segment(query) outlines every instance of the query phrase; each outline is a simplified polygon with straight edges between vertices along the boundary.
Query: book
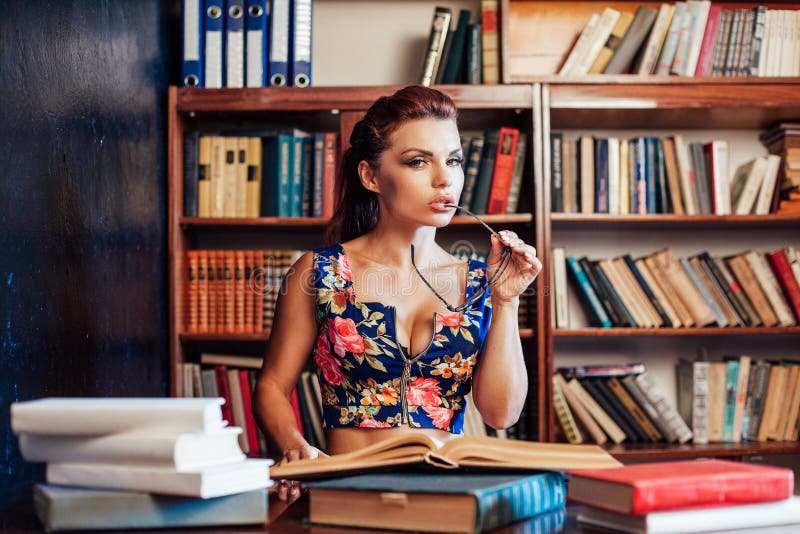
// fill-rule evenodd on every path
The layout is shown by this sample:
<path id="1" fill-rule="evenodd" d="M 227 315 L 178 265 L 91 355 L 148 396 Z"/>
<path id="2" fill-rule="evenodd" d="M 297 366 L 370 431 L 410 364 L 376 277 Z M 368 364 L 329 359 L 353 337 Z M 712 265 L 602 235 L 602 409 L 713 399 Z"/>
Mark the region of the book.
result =
<path id="1" fill-rule="evenodd" d="M 362 475 L 312 483 L 308 485 L 310 502 L 310 522 L 342 526 L 447 532 L 484 532 L 517 521 L 555 510 L 563 510 L 566 499 L 564 476 L 554 472 L 533 474 L 527 473 L 450 473 L 446 475 L 414 472 Z M 359 503 L 355 508 L 341 505 L 353 502 Z"/>
<path id="2" fill-rule="evenodd" d="M 208 466 L 190 471 L 178 471 L 172 468 L 158 466 L 79 462 L 52 462 L 47 464 L 46 475 L 46 483 L 82 487 L 144 491 L 162 494 L 208 498 L 265 488 L 270 485 L 269 466 L 274 462 L 264 459 L 249 459 L 244 461 L 227 464 Z"/>
<path id="3" fill-rule="evenodd" d="M 697 507 L 726 506 L 777 501 L 791 498 L 794 486 L 792 469 L 715 459 L 702 459 L 670 462 L 650 462 L 609 469 L 596 469 L 571 471 L 567 498 L 596 508 L 629 515 L 639 515 L 660 511 Z"/>
<path id="4" fill-rule="evenodd" d="M 596 445 L 578 445 L 541 443 L 485 437 L 463 437 L 443 443 L 424 434 L 416 433 L 396 436 L 352 452 L 311 460 L 301 460 L 281 465 L 272 469 L 272 477 L 281 479 L 306 480 L 402 467 L 426 465 L 444 469 L 467 467 L 516 470 L 575 469 L 585 465 L 600 468 L 621 465 L 612 456 Z"/>
<path id="5" fill-rule="evenodd" d="M 262 524 L 267 520 L 267 490 L 261 489 L 208 499 L 159 495 L 141 492 L 79 488 L 42 484 L 35 484 L 33 492 L 33 497 L 35 513 L 47 531 L 154 528 Z"/>
<path id="6" fill-rule="evenodd" d="M 222 417 L 220 407 L 225 401 L 220 398 L 64 398 L 52 397 L 11 404 L 11 427 L 14 434 L 31 433 L 53 435 L 85 435 L 108 434 L 136 429 L 165 430 L 172 433 L 193 432 L 212 432 L 223 428 L 226 424 Z"/>
<path id="7" fill-rule="evenodd" d="M 794 525 L 800 523 L 800 496 L 781 501 L 738 506 L 691 510 L 679 510 L 653 513 L 642 516 L 632 516 L 586 507 L 578 516 L 579 523 L 611 529 L 621 532 L 650 534 L 719 531 L 733 529 L 737 530 L 742 529 L 784 525 Z"/>
<path id="8" fill-rule="evenodd" d="M 132 432 L 101 435 L 77 436 L 23 434 L 19 436 L 19 447 L 24 459 L 33 462 L 86 462 L 144 464 L 175 468 L 180 471 L 211 465 L 238 462 L 245 458 L 236 440 L 243 429 L 231 426 L 212 433 L 156 434 L 148 432 Z"/>

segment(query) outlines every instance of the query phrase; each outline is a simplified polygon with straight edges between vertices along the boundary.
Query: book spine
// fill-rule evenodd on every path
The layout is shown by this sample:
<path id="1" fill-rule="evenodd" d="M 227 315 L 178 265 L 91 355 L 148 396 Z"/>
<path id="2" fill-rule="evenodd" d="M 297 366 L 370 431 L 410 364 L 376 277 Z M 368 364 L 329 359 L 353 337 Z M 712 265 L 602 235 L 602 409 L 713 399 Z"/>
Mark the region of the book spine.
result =
<path id="1" fill-rule="evenodd" d="M 698 257 L 711 279 L 716 282 L 721 291 L 723 292 L 727 300 L 733 308 L 736 314 L 745 326 L 752 326 L 752 321 L 731 287 L 726 281 L 724 276 L 716 263 L 707 252 L 702 252 Z"/>
<path id="2" fill-rule="evenodd" d="M 563 167 L 561 159 L 562 155 L 562 148 L 563 134 L 559 133 L 551 133 L 550 138 L 551 156 L 550 160 L 551 166 L 550 170 L 551 174 L 551 212 L 564 212 L 563 197 Z"/>
<path id="3" fill-rule="evenodd" d="M 729 443 L 733 443 L 734 424 L 739 368 L 739 362 L 731 360 L 727 362 L 727 367 L 725 387 L 725 400 L 723 430 L 723 442 Z"/>
<path id="4" fill-rule="evenodd" d="M 516 153 L 508 197 L 508 203 L 506 211 L 507 214 L 516 213 L 518 209 L 527 151 L 527 135 L 521 131 L 519 134 Z"/>
<path id="5" fill-rule="evenodd" d="M 486 210 L 486 214 L 505 214 L 516 153 L 519 130 L 513 128 L 501 127 L 492 177 L 492 181 Z"/>
<path id="6" fill-rule="evenodd" d="M 576 289 L 581 302 L 589 316 L 600 326 L 608 328 L 612 326 L 611 322 L 603 307 L 580 266 L 574 257 L 568 255 L 567 260 L 568 271 L 577 285 Z"/>
<path id="7" fill-rule="evenodd" d="M 668 442 L 675 442 L 678 438 L 676 434 L 659 414 L 655 407 L 647 398 L 636 382 L 636 376 L 630 375 L 622 378 L 621 382 L 625 387 L 630 395 L 631 395 Z"/>
<path id="8" fill-rule="evenodd" d="M 452 14 L 450 8 L 436 7 L 431 25 L 426 55 L 423 65 L 423 70 L 421 78 L 421 85 L 428 86 L 434 83 L 441 64 L 441 60 L 444 50 L 444 46 L 450 26 Z"/>
<path id="9" fill-rule="evenodd" d="M 510 485 L 496 489 L 478 493 L 477 497 L 478 505 L 476 513 L 475 532 L 483 532 L 546 512 L 563 508 L 566 503 L 566 485 L 562 475 L 558 473 L 548 473 L 542 476 L 531 477 L 516 484 Z"/>
<path id="10" fill-rule="evenodd" d="M 584 443 L 583 436 L 572 414 L 570 409 L 557 381 L 553 378 L 553 405 L 557 418 L 566 437 L 569 443 L 576 444 Z"/>
<path id="11" fill-rule="evenodd" d="M 765 362 L 759 362 L 756 366 L 753 378 L 752 399 L 752 409 L 748 424 L 746 438 L 749 441 L 758 441 L 759 430 L 762 419 L 768 384 L 769 382 L 771 369 L 769 364 Z"/>
<path id="12" fill-rule="evenodd" d="M 693 443 L 698 444 L 705 444 L 709 442 L 709 393 L 710 385 L 709 380 L 710 370 L 710 366 L 709 362 L 694 362 L 693 367 L 693 390 L 692 413 L 691 423 L 692 425 Z"/>
<path id="13" fill-rule="evenodd" d="M 500 42 L 499 29 L 499 0 L 481 0 L 482 54 L 482 80 L 484 84 L 496 84 L 500 83 L 500 50 L 499 46 Z"/>

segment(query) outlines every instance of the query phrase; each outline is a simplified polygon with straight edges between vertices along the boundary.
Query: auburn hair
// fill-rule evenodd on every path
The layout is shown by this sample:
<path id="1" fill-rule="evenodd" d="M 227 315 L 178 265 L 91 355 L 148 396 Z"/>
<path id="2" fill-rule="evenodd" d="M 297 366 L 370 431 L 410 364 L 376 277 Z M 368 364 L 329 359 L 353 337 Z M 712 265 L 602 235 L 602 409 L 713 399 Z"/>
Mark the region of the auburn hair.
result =
<path id="1" fill-rule="evenodd" d="M 326 242 L 331 243 L 348 241 L 369 231 L 377 225 L 380 216 L 377 195 L 363 186 L 359 176 L 358 167 L 361 161 L 366 161 L 373 169 L 378 167 L 381 154 L 390 147 L 389 137 L 406 121 L 429 118 L 458 121 L 456 106 L 450 97 L 438 90 L 418 85 L 411 85 L 401 89 L 390 96 L 382 96 L 372 104 L 362 119 L 355 124 L 350 137 L 350 146 L 344 153 L 338 170 L 335 191 L 336 206 L 326 233 Z"/>

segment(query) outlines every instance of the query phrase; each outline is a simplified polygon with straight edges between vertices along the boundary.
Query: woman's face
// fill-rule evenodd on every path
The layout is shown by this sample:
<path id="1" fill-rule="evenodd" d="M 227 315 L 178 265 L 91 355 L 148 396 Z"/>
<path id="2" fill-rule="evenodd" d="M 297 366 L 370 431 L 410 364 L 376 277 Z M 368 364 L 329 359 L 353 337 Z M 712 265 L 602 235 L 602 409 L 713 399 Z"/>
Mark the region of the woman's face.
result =
<path id="1" fill-rule="evenodd" d="M 455 213 L 455 209 L 444 207 L 445 203 L 456 204 L 460 197 L 464 180 L 462 165 L 463 157 L 459 134 L 455 121 L 428 118 L 406 121 L 390 136 L 390 148 L 381 154 L 379 167 L 374 170 L 374 178 L 382 203 L 381 210 L 386 210 L 392 218 L 428 226 L 440 227 L 448 224 Z"/>

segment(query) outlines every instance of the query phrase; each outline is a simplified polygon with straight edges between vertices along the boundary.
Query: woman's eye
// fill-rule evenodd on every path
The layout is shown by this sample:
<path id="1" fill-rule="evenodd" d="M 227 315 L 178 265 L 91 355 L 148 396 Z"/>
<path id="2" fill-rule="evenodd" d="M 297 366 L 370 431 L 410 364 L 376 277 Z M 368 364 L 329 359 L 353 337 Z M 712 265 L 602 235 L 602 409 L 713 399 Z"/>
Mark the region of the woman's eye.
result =
<path id="1" fill-rule="evenodd" d="M 462 157 L 458 156 L 451 158 L 448 162 L 449 165 L 453 166 L 457 166 L 461 165 L 464 161 Z"/>
<path id="2" fill-rule="evenodd" d="M 424 159 L 420 157 L 421 158 L 414 158 L 406 162 L 406 165 L 416 168 L 421 167 L 424 163 Z"/>

